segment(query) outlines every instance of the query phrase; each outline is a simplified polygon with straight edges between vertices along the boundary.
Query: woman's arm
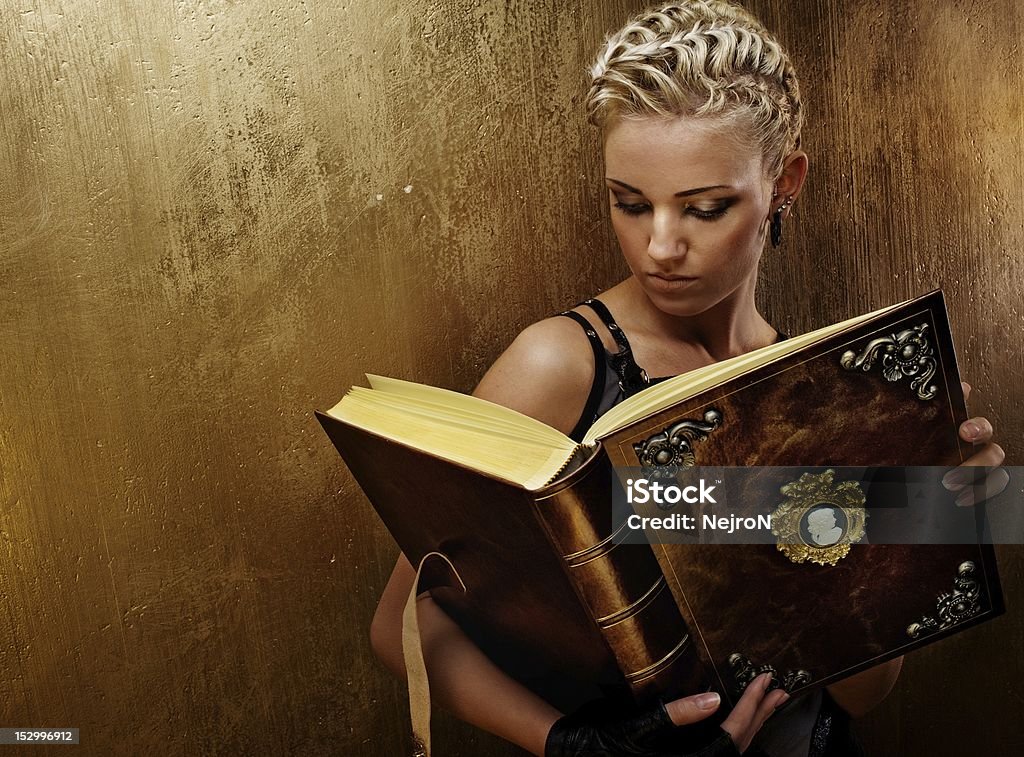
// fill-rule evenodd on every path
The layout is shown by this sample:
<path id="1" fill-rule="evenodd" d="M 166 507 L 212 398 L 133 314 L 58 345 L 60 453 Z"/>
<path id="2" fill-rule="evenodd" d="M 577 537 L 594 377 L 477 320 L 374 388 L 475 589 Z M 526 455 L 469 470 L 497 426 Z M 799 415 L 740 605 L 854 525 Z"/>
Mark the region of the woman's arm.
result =
<path id="1" fill-rule="evenodd" d="M 509 741 L 539 757 L 544 757 L 550 731 L 563 714 L 497 668 L 426 594 L 418 600 L 421 641 L 433 698 L 457 717 Z M 401 556 L 384 592 L 371 626 L 371 641 L 375 654 L 401 679 L 406 675 L 402 652 L 401 617 L 415 574 L 411 564 Z M 768 692 L 769 678 L 766 673 L 751 683 L 721 727 L 728 735 L 729 748 L 717 740 L 717 751 L 701 749 L 701 755 L 744 752 L 763 723 L 789 697 L 781 690 Z M 560 730 L 554 740 L 557 754 L 607 754 L 610 747 L 621 740 L 632 744 L 631 726 L 616 722 L 615 712 L 607 712 L 595 719 L 577 714 L 558 723 Z M 720 702 L 717 694 L 704 693 L 667 702 L 664 709 L 665 727 L 688 725 L 705 719 L 717 710 Z M 638 728 L 650 730 L 656 717 L 653 711 L 633 719 L 646 722 Z M 640 754 L 631 750 L 620 753 Z"/>
<path id="2" fill-rule="evenodd" d="M 426 593 L 418 601 L 421 642 L 429 676 L 432 699 L 459 718 L 501 737 L 536 755 L 543 755 L 545 739 L 552 725 L 562 714 L 496 667 Z M 415 576 L 415 568 L 401 555 L 382 596 L 371 626 L 370 639 L 375 654 L 397 676 L 404 679 L 406 674 L 402 651 L 402 612 Z"/>
<path id="3" fill-rule="evenodd" d="M 417 601 L 421 639 L 433 700 L 459 718 L 507 740 L 536 755 L 543 755 L 547 732 L 562 713 L 496 667 L 427 594 Z M 525 329 L 486 373 L 473 395 L 516 409 L 566 432 L 571 430 L 583 409 L 593 376 L 593 357 L 588 342 L 577 324 L 566 318 L 550 318 Z M 403 609 L 415 575 L 414 567 L 401 555 L 379 602 L 370 630 L 372 648 L 379 659 L 400 678 L 406 677 L 401 638 Z"/>

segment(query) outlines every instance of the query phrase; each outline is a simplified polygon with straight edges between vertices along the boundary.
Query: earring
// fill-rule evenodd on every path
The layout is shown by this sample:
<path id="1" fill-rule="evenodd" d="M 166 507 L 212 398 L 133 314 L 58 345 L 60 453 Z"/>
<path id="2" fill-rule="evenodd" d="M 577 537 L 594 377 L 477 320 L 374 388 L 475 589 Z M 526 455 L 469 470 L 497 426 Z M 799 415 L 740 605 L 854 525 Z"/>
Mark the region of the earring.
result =
<path id="1" fill-rule="evenodd" d="M 790 195 L 783 204 L 777 209 L 773 215 L 770 226 L 770 234 L 773 247 L 777 247 L 781 244 L 782 224 L 782 218 L 784 211 L 792 205 L 794 198 Z"/>

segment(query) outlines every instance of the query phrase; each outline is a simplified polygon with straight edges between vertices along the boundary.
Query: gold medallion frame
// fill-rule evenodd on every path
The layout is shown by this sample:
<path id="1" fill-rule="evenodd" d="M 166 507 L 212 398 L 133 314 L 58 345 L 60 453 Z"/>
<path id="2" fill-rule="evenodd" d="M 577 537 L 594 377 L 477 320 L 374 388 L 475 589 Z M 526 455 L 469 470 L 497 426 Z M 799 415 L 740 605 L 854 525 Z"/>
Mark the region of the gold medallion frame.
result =
<path id="1" fill-rule="evenodd" d="M 820 474 L 805 473 L 798 479 L 780 487 L 780 492 L 787 497 L 772 513 L 772 533 L 778 537 L 777 548 L 794 563 L 812 562 L 821 565 L 835 565 L 849 553 L 851 545 L 865 537 L 867 512 L 864 507 L 865 495 L 857 481 L 834 482 L 834 470 L 829 469 Z M 846 519 L 846 527 L 838 541 L 827 546 L 808 544 L 803 535 L 801 525 L 811 511 L 824 505 L 841 510 Z"/>

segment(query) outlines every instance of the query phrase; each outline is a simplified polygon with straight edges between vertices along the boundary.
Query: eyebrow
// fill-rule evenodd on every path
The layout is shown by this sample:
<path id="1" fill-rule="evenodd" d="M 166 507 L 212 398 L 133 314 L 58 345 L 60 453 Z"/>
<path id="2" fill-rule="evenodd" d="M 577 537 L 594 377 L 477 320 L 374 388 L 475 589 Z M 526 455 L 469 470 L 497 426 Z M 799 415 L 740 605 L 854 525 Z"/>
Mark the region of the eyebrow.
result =
<path id="1" fill-rule="evenodd" d="M 685 190 L 675 193 L 674 197 L 685 197 L 697 194 L 714 189 L 728 188 L 728 185 L 713 185 L 704 187 Z M 643 192 L 619 180 L 607 177 L 606 180 L 614 183 L 627 190 L 643 196 Z"/>

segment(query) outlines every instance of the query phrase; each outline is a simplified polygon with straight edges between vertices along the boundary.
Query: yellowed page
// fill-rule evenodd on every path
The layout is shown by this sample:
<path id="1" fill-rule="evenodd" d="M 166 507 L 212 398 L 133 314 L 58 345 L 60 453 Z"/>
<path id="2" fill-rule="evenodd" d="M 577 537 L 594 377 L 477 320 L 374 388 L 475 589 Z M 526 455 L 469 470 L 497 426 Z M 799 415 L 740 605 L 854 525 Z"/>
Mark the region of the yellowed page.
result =
<path id="1" fill-rule="evenodd" d="M 514 429 L 523 438 L 529 437 L 546 443 L 553 447 L 572 450 L 576 445 L 568 436 L 540 421 L 501 405 L 470 395 L 441 388 L 398 379 L 371 374 L 365 374 L 373 390 L 414 400 L 426 407 L 432 407 L 443 417 L 481 418 L 482 428 L 493 428 L 498 425 L 503 428 Z"/>
<path id="2" fill-rule="evenodd" d="M 517 444 L 539 446 L 545 449 L 565 449 L 567 456 L 577 445 L 570 439 L 556 439 L 558 445 L 553 445 L 550 436 L 529 433 L 531 429 L 523 430 L 523 426 L 490 417 L 443 406 L 438 403 L 425 402 L 417 398 L 397 395 L 356 386 L 350 389 L 349 396 L 372 407 L 382 408 L 416 417 L 423 421 L 440 424 L 454 432 L 463 430 L 478 433 L 484 433 L 512 440 Z"/>
<path id="3" fill-rule="evenodd" d="M 525 440 L 532 440 L 550 447 L 572 449 L 577 445 L 564 434 L 536 420 L 515 411 L 475 397 L 445 390 L 434 392 L 419 392 L 403 388 L 398 392 L 392 391 L 393 383 L 408 385 L 412 383 L 378 376 L 369 377 L 373 389 L 353 388 L 366 392 L 371 392 L 379 403 L 440 419 L 467 424 L 481 430 L 511 434 Z M 437 388 L 424 386 L 425 390 Z"/>
<path id="4" fill-rule="evenodd" d="M 453 423 L 376 401 L 373 390 L 363 389 L 357 392 L 350 391 L 328 414 L 371 432 L 463 465 L 519 484 L 528 489 L 539 489 L 566 463 L 576 445 L 569 440 L 569 450 L 518 438 L 513 435 L 475 428 L 463 422 Z"/>

